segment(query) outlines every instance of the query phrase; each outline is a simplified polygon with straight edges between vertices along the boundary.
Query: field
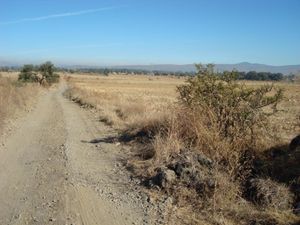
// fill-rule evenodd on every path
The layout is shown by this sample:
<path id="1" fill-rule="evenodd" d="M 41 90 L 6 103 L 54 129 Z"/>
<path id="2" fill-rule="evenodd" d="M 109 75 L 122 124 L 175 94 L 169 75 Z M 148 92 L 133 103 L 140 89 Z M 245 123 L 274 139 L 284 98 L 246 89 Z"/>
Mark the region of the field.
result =
<path id="1" fill-rule="evenodd" d="M 17 73 L 6 73 L 2 72 L 0 75 L 0 129 L 7 123 L 9 119 L 12 119 L 16 114 L 28 109 L 33 100 L 35 100 L 40 90 L 38 86 L 33 84 L 21 84 L 17 82 Z"/>
<path id="2" fill-rule="evenodd" d="M 132 127 L 136 124 L 146 123 L 156 119 L 161 116 L 163 116 L 177 99 L 176 86 L 184 83 L 184 79 L 181 78 L 167 77 L 128 75 L 96 76 L 79 75 L 69 76 L 69 81 L 72 85 L 70 91 L 73 98 L 83 101 L 83 104 L 89 104 L 96 107 L 101 113 L 102 120 L 115 127 L 121 129 Z"/>
<path id="3" fill-rule="evenodd" d="M 186 78 L 156 76 L 124 75 L 99 76 L 93 75 L 75 74 L 77 75 L 68 75 L 68 79 L 71 84 L 72 97 L 82 100 L 83 104 L 89 104 L 95 107 L 101 111 L 101 117 L 110 124 L 114 124 L 116 128 L 124 128 L 146 120 L 150 120 L 168 113 L 168 108 L 172 107 L 173 103 L 177 101 L 178 95 L 177 90 L 177 86 L 184 84 Z M 279 112 L 272 119 L 272 123 L 277 125 L 277 132 L 280 132 L 283 139 L 287 141 L 300 132 L 299 119 L 300 121 L 300 105 L 296 103 L 300 102 L 300 82 L 293 83 L 283 82 L 278 82 L 273 85 L 283 88 L 285 99 L 278 105 Z M 272 84 L 271 82 L 249 81 L 245 81 L 246 85 L 250 87 L 257 87 L 266 84 Z"/>
<path id="4" fill-rule="evenodd" d="M 133 147 L 135 154 L 132 159 L 128 161 L 128 167 L 139 177 L 146 181 L 153 180 L 147 185 L 151 187 L 158 177 L 168 177 L 166 170 L 170 173 L 175 170 L 180 179 L 173 185 L 158 182 L 164 192 L 150 191 L 150 195 L 160 198 L 162 193 L 172 196 L 173 202 L 169 210 L 169 224 L 202 224 L 235 224 L 296 224 L 297 218 L 293 215 L 291 207 L 293 196 L 289 189 L 291 185 L 300 181 L 293 180 L 300 169 L 297 165 L 298 155 L 292 155 L 288 160 L 285 153 L 278 153 L 286 150 L 291 139 L 300 133 L 300 98 L 300 83 L 278 82 L 273 84 L 277 87 L 284 89 L 284 97 L 277 107 L 277 113 L 269 117 L 271 140 L 264 136 L 256 137 L 263 145 L 253 153 L 253 160 L 245 159 L 243 153 L 239 153 L 235 147 L 219 137 L 213 126 L 209 130 L 204 126 L 207 120 L 206 116 L 195 114 L 181 107 L 178 98 L 177 87 L 185 83 L 185 78 L 152 76 L 115 75 L 105 76 L 97 75 L 69 74 L 64 76 L 70 86 L 66 94 L 69 98 L 83 106 L 95 108 L 101 121 L 118 130 L 120 135 L 132 135 L 134 143 Z M 211 170 L 210 166 L 197 165 L 194 159 L 195 155 L 201 158 L 204 164 L 209 163 L 211 159 L 218 164 Z M 245 81 L 246 86 L 257 88 L 263 86 L 267 82 Z M 237 169 L 245 168 L 242 180 L 231 178 Z M 258 167 L 260 171 L 253 176 L 253 162 L 263 162 L 263 167 Z M 187 145 L 186 140 L 195 137 L 196 144 Z M 226 159 L 232 166 L 222 165 Z M 246 170 L 251 170 L 252 175 L 247 174 Z M 239 160 L 245 160 L 243 166 Z M 199 184 L 202 188 L 199 196 Z M 184 168 L 178 172 L 177 167 Z M 254 199 L 253 195 L 260 196 Z M 240 143 L 244 144 L 241 138 Z"/>

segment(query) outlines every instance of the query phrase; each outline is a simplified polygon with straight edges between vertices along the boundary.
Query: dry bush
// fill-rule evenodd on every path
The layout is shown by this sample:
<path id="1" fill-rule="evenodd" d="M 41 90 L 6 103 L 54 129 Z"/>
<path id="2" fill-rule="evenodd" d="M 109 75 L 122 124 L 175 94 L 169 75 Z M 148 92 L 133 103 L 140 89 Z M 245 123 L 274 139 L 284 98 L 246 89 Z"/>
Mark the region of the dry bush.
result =
<path id="1" fill-rule="evenodd" d="M 238 83 L 235 78 L 233 73 L 228 73 L 223 76 L 213 73 L 212 68 L 205 68 L 199 67 L 199 75 L 188 80 L 187 84 L 179 87 L 180 99 L 181 105 L 169 113 L 167 120 L 164 120 L 163 129 L 156 129 L 160 131 L 155 137 L 154 148 L 156 153 L 156 161 L 159 160 L 163 163 L 167 162 L 166 158 L 183 148 L 194 149 L 203 153 L 210 158 L 219 163 L 225 165 L 230 174 L 238 172 L 240 165 L 242 156 L 249 150 L 259 150 L 263 145 L 267 136 L 269 136 L 267 114 L 262 110 L 267 106 L 275 107 L 282 98 L 282 90 L 278 89 L 272 94 L 274 86 L 264 86 L 257 88 L 248 88 L 243 84 Z M 163 143 L 164 146 L 159 146 L 158 142 Z M 265 139 L 260 138 L 262 135 Z"/>
<path id="2" fill-rule="evenodd" d="M 36 85 L 30 84 L 22 84 L 10 78 L 4 77 L 0 77 L 0 128 L 2 128 L 5 123 L 6 119 L 14 115 L 18 110 L 22 110 L 27 108 L 30 101 L 33 97 L 37 95 L 38 88 Z"/>
<path id="3" fill-rule="evenodd" d="M 256 198 L 244 199 L 245 182 L 252 176 L 253 158 L 265 148 L 267 137 L 272 140 L 269 131 L 269 123 L 268 116 L 276 112 L 276 106 L 283 98 L 282 90 L 269 85 L 254 88 L 250 88 L 236 81 L 234 72 L 227 73 L 222 76 L 213 72 L 212 68 L 199 67 L 198 77 L 189 79 L 186 85 L 179 87 L 180 99 L 180 105 L 173 112 L 154 136 L 153 145 L 155 152 L 152 162 L 147 169 L 148 174 L 152 174 L 154 180 L 158 178 L 155 174 L 156 168 L 162 168 L 166 166 L 176 172 L 178 177 L 178 182 L 166 191 L 175 198 L 178 206 L 183 207 L 190 205 L 199 212 L 205 221 L 214 224 L 247 224 L 251 221 L 255 224 L 285 224 L 278 221 L 285 217 L 290 218 L 290 222 L 296 221 L 296 217 L 292 215 L 292 203 L 294 199 L 293 195 L 287 187 L 278 183 L 263 179 L 260 186 L 256 190 L 262 192 L 267 189 L 270 194 L 260 195 Z M 203 155 L 201 159 L 214 161 L 213 168 L 200 166 L 199 155 Z M 184 176 L 177 173 L 178 165 L 184 168 Z M 251 201 L 255 202 L 259 199 L 265 203 L 258 206 L 253 205 Z M 253 215 L 260 219 L 254 221 Z M 276 217 L 273 211 L 277 212 Z"/>
<path id="4" fill-rule="evenodd" d="M 272 113 L 266 113 L 263 109 L 270 106 L 275 113 L 277 104 L 283 99 L 283 90 L 270 85 L 266 85 L 256 88 L 250 88 L 243 84 L 238 82 L 235 71 L 222 74 L 214 73 L 212 64 L 205 67 L 197 65 L 198 75 L 194 78 L 190 78 L 185 85 L 179 87 L 180 101 L 187 110 L 193 110 L 190 116 L 192 121 L 191 126 L 194 124 L 199 127 L 191 131 L 192 134 L 197 135 L 196 140 L 201 142 L 206 133 L 210 133 L 207 136 L 215 140 L 204 140 L 206 145 L 213 145 L 211 150 L 214 156 L 219 162 L 223 161 L 229 166 L 229 170 L 235 170 L 239 169 L 240 160 L 246 150 L 256 150 L 260 148 L 263 142 L 261 136 L 268 137 L 269 135 L 267 115 Z M 196 143 L 197 149 L 207 151 L 207 148 L 201 143 Z M 197 118 L 199 114 L 201 118 Z M 198 135 L 199 132 L 203 132 Z"/>

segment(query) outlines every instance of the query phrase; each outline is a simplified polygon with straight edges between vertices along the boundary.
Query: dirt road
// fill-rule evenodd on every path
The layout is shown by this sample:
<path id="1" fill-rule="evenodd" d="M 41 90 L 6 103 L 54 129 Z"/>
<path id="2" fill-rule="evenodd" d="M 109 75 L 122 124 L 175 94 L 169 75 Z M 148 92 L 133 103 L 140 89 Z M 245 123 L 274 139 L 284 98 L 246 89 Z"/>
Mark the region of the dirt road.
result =
<path id="1" fill-rule="evenodd" d="M 125 157 L 124 150 L 118 143 L 108 141 L 107 137 L 114 135 L 114 131 L 99 122 L 94 114 L 83 109 L 63 97 L 64 85 L 61 85 L 58 89 L 52 90 L 41 96 L 34 110 L 18 121 L 12 133 L 4 139 L 0 139 L 0 225 L 17 224 L 39 224 L 43 225 L 50 224 L 64 225 L 69 224 L 95 225 L 132 224 L 153 224 L 157 222 L 151 220 L 152 210 L 147 198 L 131 180 L 122 163 L 122 159 Z"/>

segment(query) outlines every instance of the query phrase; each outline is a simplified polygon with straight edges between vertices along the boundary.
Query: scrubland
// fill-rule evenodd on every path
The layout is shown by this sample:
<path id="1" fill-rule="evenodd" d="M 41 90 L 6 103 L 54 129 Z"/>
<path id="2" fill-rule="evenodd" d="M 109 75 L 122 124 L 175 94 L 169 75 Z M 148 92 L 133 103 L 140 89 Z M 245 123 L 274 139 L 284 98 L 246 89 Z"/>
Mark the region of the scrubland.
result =
<path id="1" fill-rule="evenodd" d="M 184 96 L 185 90 L 178 91 L 177 87 L 185 84 L 185 78 L 150 76 L 114 75 L 106 76 L 91 76 L 76 74 L 65 77 L 71 87 L 64 93 L 74 101 L 83 106 L 95 108 L 98 112 L 101 121 L 119 130 L 120 136 L 115 138 L 132 146 L 133 153 L 127 164 L 128 168 L 138 177 L 147 188 L 151 201 L 167 195 L 170 200 L 169 211 L 167 215 L 168 224 L 298 224 L 299 218 L 297 214 L 299 209 L 300 165 L 299 149 L 291 152 L 288 145 L 291 139 L 300 133 L 300 82 L 282 82 L 273 84 L 283 89 L 284 96 L 276 106 L 276 110 L 266 107 L 259 107 L 265 104 L 264 100 L 258 103 L 254 117 L 244 123 L 242 119 L 244 115 L 237 112 L 240 108 L 221 109 L 219 114 L 210 107 L 190 107 L 183 101 L 191 95 Z M 260 88 L 266 83 L 245 81 L 245 87 Z M 225 95 L 220 98 L 215 95 L 216 99 L 223 99 L 231 103 Z M 260 115 L 269 113 L 271 114 L 261 120 Z M 273 89 L 266 94 L 271 96 L 275 93 Z M 220 109 L 221 102 L 217 102 L 215 108 Z M 243 104 L 242 109 L 247 107 Z"/>
<path id="2" fill-rule="evenodd" d="M 0 75 L 0 130 L 4 125 L 8 119 L 10 119 L 17 113 L 27 109 L 32 102 L 38 94 L 39 90 L 38 86 L 34 84 L 27 84 L 21 83 L 17 81 L 17 73 L 6 73 L 2 72 Z"/>

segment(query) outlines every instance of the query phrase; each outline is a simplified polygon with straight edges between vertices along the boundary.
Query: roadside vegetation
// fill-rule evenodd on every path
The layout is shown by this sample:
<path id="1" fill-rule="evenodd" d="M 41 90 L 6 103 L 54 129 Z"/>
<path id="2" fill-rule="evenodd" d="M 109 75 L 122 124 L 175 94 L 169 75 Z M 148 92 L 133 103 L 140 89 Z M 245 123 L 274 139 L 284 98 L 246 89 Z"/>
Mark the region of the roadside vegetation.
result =
<path id="1" fill-rule="evenodd" d="M 74 101 L 85 107 L 98 109 L 100 116 L 100 120 L 118 129 L 120 133 L 116 140 L 132 145 L 133 154 L 126 166 L 140 179 L 147 189 L 152 202 L 167 196 L 169 200 L 169 211 L 166 216 L 169 224 L 288 224 L 295 225 L 299 222 L 300 182 L 300 156 L 299 147 L 289 147 L 290 140 L 300 133 L 300 107 L 295 103 L 300 100 L 299 83 L 280 83 L 276 85 L 269 83 L 244 82 L 239 80 L 237 72 L 215 73 L 213 65 L 197 65 L 197 74 L 184 82 L 183 79 L 155 77 L 115 76 L 103 77 L 91 76 L 87 77 L 75 75 L 67 78 L 71 86 L 66 95 Z"/>
<path id="2" fill-rule="evenodd" d="M 39 66 L 35 66 L 31 64 L 27 65 L 24 65 L 20 72 L 18 80 L 22 82 L 36 82 L 40 84 L 41 85 L 50 85 L 59 81 L 59 75 L 54 71 L 56 70 L 54 66 L 51 62 L 47 62 Z"/>
<path id="3" fill-rule="evenodd" d="M 24 65 L 18 75 L 13 72 L 1 72 L 0 77 L 0 129 L 2 129 L 7 121 L 7 120 L 12 118 L 17 113 L 28 109 L 33 100 L 37 97 L 40 90 L 39 88 L 42 84 L 42 86 L 48 86 L 59 81 L 59 75 L 54 71 L 56 70 L 54 66 L 51 62 L 47 62 L 39 66 L 29 65 Z"/>
<path id="4" fill-rule="evenodd" d="M 6 76 L 0 74 L 0 131 L 9 118 L 13 117 L 16 113 L 27 109 L 34 98 L 36 97 L 39 90 L 38 86 L 34 84 L 25 84 L 21 82 L 18 82 L 16 77 Z"/>

